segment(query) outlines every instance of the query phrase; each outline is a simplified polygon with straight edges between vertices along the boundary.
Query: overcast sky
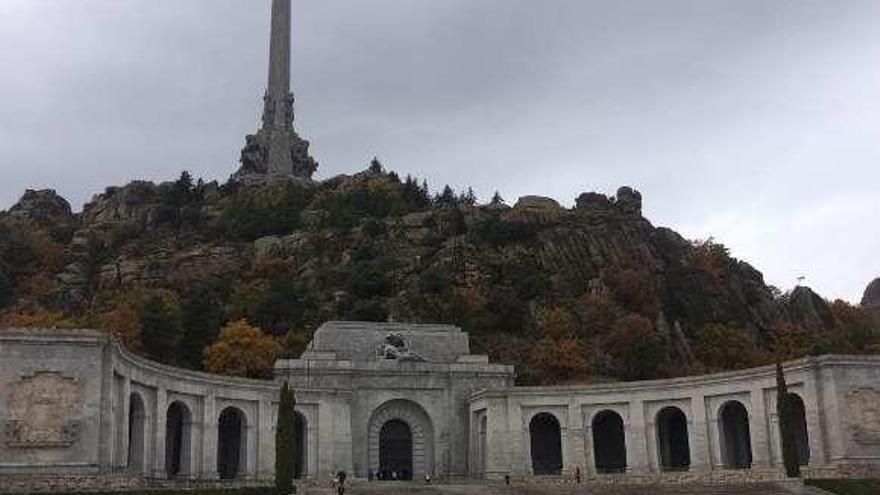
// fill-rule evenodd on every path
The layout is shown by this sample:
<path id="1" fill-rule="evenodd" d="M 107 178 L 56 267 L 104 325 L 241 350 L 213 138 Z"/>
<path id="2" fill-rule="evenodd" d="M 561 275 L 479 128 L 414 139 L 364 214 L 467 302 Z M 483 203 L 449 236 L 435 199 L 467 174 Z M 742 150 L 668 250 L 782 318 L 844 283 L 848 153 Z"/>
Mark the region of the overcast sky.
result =
<path id="1" fill-rule="evenodd" d="M 294 89 L 297 99 L 297 126 L 320 163 L 317 179 L 361 170 L 375 154 L 391 169 L 427 178 L 432 186 L 472 187 L 484 199 L 498 189 L 508 201 L 527 194 L 551 196 L 568 206 L 584 190 L 613 194 L 620 185 L 633 185 L 643 193 L 647 218 L 693 239 L 713 237 L 763 272 L 768 282 L 789 290 L 800 276 L 826 297 L 858 301 L 866 284 L 880 272 L 880 0 L 807 0 L 294 0 Z M 257 129 L 267 69 L 270 0 L 0 0 L 0 210 L 10 207 L 26 188 L 55 188 L 78 210 L 97 191 L 135 179 L 171 180 L 184 168 L 202 177 L 224 181 L 235 170 L 244 134 Z"/>

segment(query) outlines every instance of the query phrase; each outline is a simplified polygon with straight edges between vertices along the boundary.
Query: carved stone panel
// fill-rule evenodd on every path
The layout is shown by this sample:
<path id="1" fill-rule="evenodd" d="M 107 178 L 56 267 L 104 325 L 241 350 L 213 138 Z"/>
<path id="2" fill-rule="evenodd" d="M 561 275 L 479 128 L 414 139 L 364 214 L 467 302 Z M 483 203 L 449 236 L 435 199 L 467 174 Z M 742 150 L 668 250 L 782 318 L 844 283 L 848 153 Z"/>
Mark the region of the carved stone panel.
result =
<path id="1" fill-rule="evenodd" d="M 7 447 L 46 448 L 68 447 L 77 441 L 80 431 L 80 418 L 83 406 L 83 386 L 77 379 L 65 376 L 57 372 L 39 372 L 24 376 L 10 387 L 8 418 L 4 428 Z"/>
<path id="2" fill-rule="evenodd" d="M 847 393 L 846 400 L 849 413 L 850 427 L 855 442 L 864 445 L 875 445 L 880 444 L 880 391 L 872 389 L 857 389 Z"/>

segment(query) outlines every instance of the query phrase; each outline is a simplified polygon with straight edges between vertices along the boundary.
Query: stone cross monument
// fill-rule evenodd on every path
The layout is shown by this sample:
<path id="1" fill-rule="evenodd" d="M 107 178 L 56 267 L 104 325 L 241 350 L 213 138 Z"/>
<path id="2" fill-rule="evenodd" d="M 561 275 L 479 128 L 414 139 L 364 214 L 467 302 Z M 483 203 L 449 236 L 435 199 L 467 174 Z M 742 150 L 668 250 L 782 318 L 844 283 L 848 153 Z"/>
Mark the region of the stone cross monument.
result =
<path id="1" fill-rule="evenodd" d="M 264 106 L 261 129 L 255 134 L 246 136 L 246 145 L 241 154 L 241 168 L 232 176 L 235 181 L 252 182 L 281 177 L 293 177 L 309 179 L 317 168 L 317 164 L 308 153 L 309 143 L 298 136 L 294 129 L 294 99 L 290 89 L 291 59 L 291 0 L 273 0 L 272 6 L 268 86 L 264 98 Z"/>

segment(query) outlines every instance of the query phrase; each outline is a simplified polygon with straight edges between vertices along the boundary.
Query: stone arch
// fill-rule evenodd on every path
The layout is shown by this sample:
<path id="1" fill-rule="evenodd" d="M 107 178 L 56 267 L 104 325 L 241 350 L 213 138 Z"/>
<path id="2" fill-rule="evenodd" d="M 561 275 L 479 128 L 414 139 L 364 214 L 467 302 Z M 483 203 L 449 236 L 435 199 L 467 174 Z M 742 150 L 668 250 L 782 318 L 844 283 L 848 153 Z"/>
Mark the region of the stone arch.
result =
<path id="1" fill-rule="evenodd" d="M 247 463 L 247 416 L 241 409 L 230 406 L 222 410 L 218 418 L 217 445 L 217 472 L 221 480 L 234 479 L 245 474 Z"/>
<path id="2" fill-rule="evenodd" d="M 806 416 L 806 410 L 804 401 L 797 393 L 789 393 L 786 397 L 788 404 L 788 419 L 792 429 L 796 447 L 798 454 L 798 460 L 800 465 L 805 466 L 809 464 L 811 453 L 809 437 Z"/>
<path id="3" fill-rule="evenodd" d="M 373 413 L 368 424 L 368 466 L 375 474 L 380 472 L 380 439 L 383 427 L 390 421 L 396 420 L 406 424 L 410 431 L 412 439 L 412 476 L 416 479 L 422 479 L 427 474 L 433 475 L 434 433 L 433 425 L 429 415 L 420 405 L 412 401 L 403 399 L 396 399 L 387 402 L 378 407 Z"/>
<path id="4" fill-rule="evenodd" d="M 183 401 L 174 401 L 168 406 L 166 418 L 165 453 L 165 469 L 167 477 L 185 476 L 191 474 L 192 414 L 188 406 Z"/>
<path id="5" fill-rule="evenodd" d="M 742 403 L 734 399 L 723 404 L 719 411 L 720 441 L 722 464 L 725 469 L 749 469 L 752 464 L 752 454 L 750 428 L 748 411 Z"/>
<path id="6" fill-rule="evenodd" d="M 127 467 L 132 471 L 136 473 L 143 473 L 146 466 L 145 457 L 146 423 L 146 408 L 145 403 L 141 395 L 136 392 L 132 392 L 129 398 L 128 437 L 128 448 Z"/>
<path id="7" fill-rule="evenodd" d="M 294 479 L 302 479 L 308 475 L 308 422 L 306 417 L 296 410 L 294 427 L 295 435 L 294 474 Z"/>
<path id="8" fill-rule="evenodd" d="M 622 473 L 626 471 L 626 444 L 623 418 L 616 412 L 611 410 L 602 410 L 595 415 L 591 423 L 595 467 L 598 473 Z"/>
<path id="9" fill-rule="evenodd" d="M 665 471 L 686 470 L 690 467 L 691 460 L 690 455 L 688 424 L 686 414 L 676 406 L 666 406 L 658 412 L 656 418 L 657 442 L 659 457 L 660 468 Z"/>
<path id="10" fill-rule="evenodd" d="M 542 475 L 560 474 L 563 466 L 561 432 L 561 427 L 558 420 L 553 414 L 544 412 L 534 415 L 529 423 L 530 445 L 533 475 Z"/>

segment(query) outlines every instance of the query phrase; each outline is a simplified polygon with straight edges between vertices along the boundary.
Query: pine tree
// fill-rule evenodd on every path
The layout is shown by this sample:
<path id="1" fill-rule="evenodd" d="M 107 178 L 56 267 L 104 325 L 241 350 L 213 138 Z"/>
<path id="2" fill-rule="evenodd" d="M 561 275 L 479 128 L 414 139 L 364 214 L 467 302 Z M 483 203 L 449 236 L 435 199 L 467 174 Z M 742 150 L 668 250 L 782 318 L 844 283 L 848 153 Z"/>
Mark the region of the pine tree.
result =
<path id="1" fill-rule="evenodd" d="M 13 302 L 14 297 L 14 293 L 12 284 L 9 279 L 1 269 L 0 272 L 0 310 Z"/>
<path id="2" fill-rule="evenodd" d="M 477 197 L 475 193 L 471 187 L 469 187 L 466 193 L 462 195 L 459 201 L 463 204 L 469 206 L 474 206 L 477 202 Z"/>
<path id="3" fill-rule="evenodd" d="M 795 478 L 800 476 L 800 470 L 798 454 L 795 437 L 790 418 L 790 404 L 787 386 L 781 361 L 777 360 L 776 367 L 777 397 L 777 415 L 779 419 L 779 427 L 781 439 L 783 460 L 787 477 Z"/>
<path id="4" fill-rule="evenodd" d="M 499 191 L 495 191 L 495 192 L 491 200 L 491 204 L 496 206 L 505 204 L 505 201 L 501 195 Z"/>
<path id="5" fill-rule="evenodd" d="M 441 193 L 435 197 L 435 203 L 442 206 L 453 206 L 456 204 L 457 200 L 454 190 L 448 185 L 446 185 Z"/>
<path id="6" fill-rule="evenodd" d="M 212 290 L 200 288 L 195 290 L 183 301 L 181 311 L 182 324 L 184 331 L 179 350 L 179 361 L 181 365 L 194 369 L 202 369 L 203 353 L 205 348 L 217 339 L 224 320 L 223 309 L 219 303 L 219 298 Z"/>
<path id="7" fill-rule="evenodd" d="M 284 495 L 293 493 L 293 481 L 296 438 L 295 423 L 295 397 L 286 380 L 281 388 L 279 401 L 276 430 L 275 482 L 278 493 Z"/>
<path id="8" fill-rule="evenodd" d="M 379 161 L 377 157 L 374 157 L 371 161 L 369 166 L 368 171 L 374 174 L 381 174 L 384 172 L 384 168 L 383 164 Z"/>
<path id="9" fill-rule="evenodd" d="M 172 365 L 176 362 L 177 348 L 182 336 L 182 327 L 178 313 L 167 306 L 165 300 L 157 294 L 149 298 L 140 313 L 140 319 L 143 345 L 150 357 Z"/>

